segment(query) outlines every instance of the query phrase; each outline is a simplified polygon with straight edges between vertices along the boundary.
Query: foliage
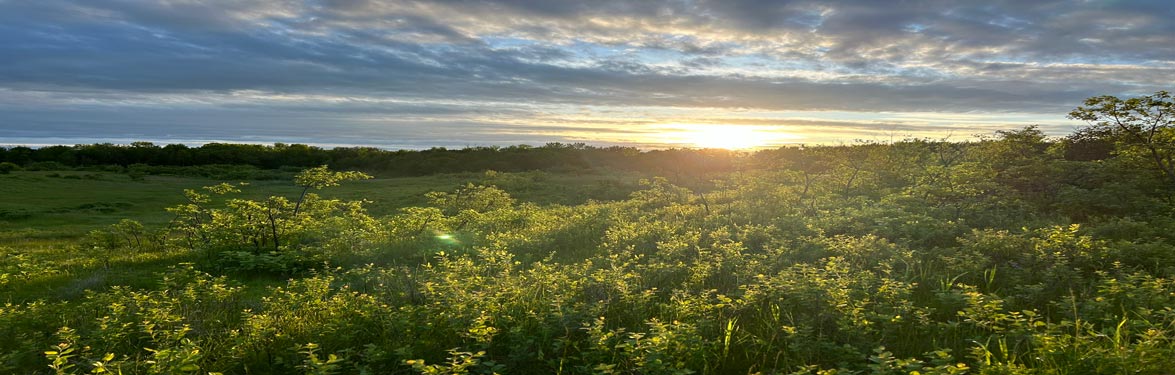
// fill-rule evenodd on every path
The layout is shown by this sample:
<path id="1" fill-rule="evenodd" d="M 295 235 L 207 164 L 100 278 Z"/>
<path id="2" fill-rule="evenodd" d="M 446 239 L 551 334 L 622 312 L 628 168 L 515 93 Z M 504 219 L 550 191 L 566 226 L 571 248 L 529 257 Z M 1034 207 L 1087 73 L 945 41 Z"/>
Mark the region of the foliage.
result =
<path id="1" fill-rule="evenodd" d="M 1121 157 L 1142 159 L 1167 179 L 1169 188 L 1175 189 L 1175 124 L 1175 100 L 1168 91 L 1160 91 L 1151 95 L 1133 98 L 1123 99 L 1112 96 L 1098 96 L 1087 99 L 1082 106 L 1077 108 L 1069 114 L 1070 118 L 1082 120 L 1090 123 L 1094 131 L 1106 134 L 1120 144 L 1117 151 Z"/>
<path id="2" fill-rule="evenodd" d="M 13 171 L 18 171 L 23 169 L 20 166 L 14 163 L 8 162 L 0 162 L 0 174 L 7 174 Z"/>
<path id="3" fill-rule="evenodd" d="M 373 236 L 378 224 L 363 210 L 363 202 L 324 199 L 308 191 L 337 185 L 341 182 L 371 177 L 357 172 L 333 172 L 323 166 L 306 170 L 296 177 L 295 183 L 304 188 L 298 200 L 293 202 L 282 196 L 271 196 L 265 200 L 227 199 L 218 207 L 211 197 L 239 193 L 242 185 L 221 184 L 203 187 L 206 193 L 188 189 L 184 194 L 189 203 L 167 208 L 176 215 L 171 226 L 177 233 L 174 240 L 191 251 L 205 254 L 206 261 L 225 271 L 289 274 L 308 270 L 323 264 L 329 253 L 353 251 L 367 236 Z M 340 239 L 336 241 L 325 241 L 331 238 Z"/>
<path id="4" fill-rule="evenodd" d="M 198 147 L 190 147 L 182 144 L 156 145 L 149 142 L 135 142 L 129 145 L 101 144 L 38 147 L 0 147 L 0 162 L 8 162 L 26 169 L 49 171 L 81 169 L 120 172 L 134 176 L 157 175 L 198 176 L 229 180 L 254 179 L 274 180 L 289 177 L 287 172 L 329 164 L 338 168 L 359 169 L 389 177 L 423 176 L 452 173 L 495 171 L 502 172 L 544 171 L 553 173 L 620 170 L 665 175 L 705 176 L 734 170 L 738 152 L 721 150 L 659 150 L 643 151 L 629 147 L 595 147 L 582 144 L 549 143 L 542 146 L 474 147 L 459 149 L 435 148 L 417 151 L 403 150 L 390 151 L 369 147 L 339 147 L 328 149 L 301 144 L 276 143 L 272 145 L 209 143 Z"/>
<path id="5" fill-rule="evenodd" d="M 122 262 L 142 256 L 173 266 L 132 287 L 119 282 L 93 283 L 75 295 L 50 290 L 0 307 L 0 371 L 18 373 L 161 373 L 684 374 L 761 373 L 765 374 L 1168 373 L 1175 348 L 1175 223 L 1162 181 L 1144 176 L 1147 165 L 1131 162 L 1122 148 L 1111 159 L 1075 160 L 1033 127 L 966 144 L 912 139 L 895 143 L 777 150 L 747 157 L 748 168 L 707 184 L 691 178 L 648 178 L 637 190 L 613 200 L 539 205 L 514 193 L 544 189 L 560 175 L 488 173 L 420 197 L 419 203 L 372 215 L 365 201 L 324 198 L 311 190 L 363 176 L 317 168 L 302 173 L 284 193 L 267 197 L 249 191 L 254 185 L 220 184 L 184 192 L 185 202 L 169 209 L 176 219 L 167 228 L 129 220 L 83 232 L 72 245 L 50 250 L 5 245 L 0 290 L 35 289 L 58 279 L 77 280 L 143 264 Z"/>

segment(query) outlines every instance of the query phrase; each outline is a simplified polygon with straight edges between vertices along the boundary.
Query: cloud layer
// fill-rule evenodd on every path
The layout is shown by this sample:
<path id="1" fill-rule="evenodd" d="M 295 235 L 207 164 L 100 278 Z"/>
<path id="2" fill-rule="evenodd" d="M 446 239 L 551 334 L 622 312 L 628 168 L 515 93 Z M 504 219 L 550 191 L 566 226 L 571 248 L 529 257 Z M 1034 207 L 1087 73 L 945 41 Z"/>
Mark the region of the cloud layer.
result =
<path id="1" fill-rule="evenodd" d="M 867 1 L 671 0 L 662 1 L 489 0 L 399 1 L 349 0 L 262 1 L 198 0 L 42 0 L 36 1 L 0 0 L 0 144 L 41 137 L 64 139 L 195 139 L 360 144 L 412 147 L 580 141 L 658 146 L 656 131 L 675 124 L 753 126 L 818 143 L 899 133 L 914 136 L 967 135 L 1037 122 L 1060 134 L 1072 129 L 1062 116 L 1083 98 L 1099 94 L 1140 95 L 1170 88 L 1175 72 L 1175 7 L 1166 1 Z"/>

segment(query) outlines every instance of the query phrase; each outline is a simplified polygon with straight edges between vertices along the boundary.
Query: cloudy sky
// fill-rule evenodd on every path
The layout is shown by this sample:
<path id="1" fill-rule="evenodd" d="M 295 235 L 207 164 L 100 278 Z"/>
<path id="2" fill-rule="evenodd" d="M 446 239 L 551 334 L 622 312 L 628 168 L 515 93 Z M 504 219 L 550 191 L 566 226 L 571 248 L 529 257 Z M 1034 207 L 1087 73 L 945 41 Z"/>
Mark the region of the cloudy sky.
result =
<path id="1" fill-rule="evenodd" d="M 287 142 L 408 148 L 579 142 L 657 147 L 694 146 L 700 139 L 734 133 L 764 146 L 792 143 L 830 143 L 922 137 L 959 139 L 1034 124 L 1053 134 L 1067 134 L 1080 124 L 1064 118 L 1085 97 L 1106 94 L 1132 97 L 1175 88 L 1175 4 L 1167 0 L 976 1 L 560 0 L 451 0 L 429 1 L 323 0 L 0 0 L 0 144 L 63 144 L 146 140 L 160 142 Z"/>

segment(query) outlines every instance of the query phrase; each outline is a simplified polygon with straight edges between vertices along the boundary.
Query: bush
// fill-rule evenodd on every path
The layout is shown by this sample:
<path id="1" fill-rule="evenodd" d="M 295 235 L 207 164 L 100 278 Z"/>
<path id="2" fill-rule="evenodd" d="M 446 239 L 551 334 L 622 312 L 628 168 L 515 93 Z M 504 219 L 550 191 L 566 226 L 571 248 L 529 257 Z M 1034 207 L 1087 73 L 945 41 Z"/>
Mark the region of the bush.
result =
<path id="1" fill-rule="evenodd" d="M 0 174 L 7 174 L 13 171 L 19 171 L 23 169 L 19 165 L 9 162 L 0 162 Z"/>
<path id="2" fill-rule="evenodd" d="M 261 201 L 236 198 L 214 203 L 212 197 L 240 193 L 239 185 L 222 184 L 204 187 L 204 192 L 184 191 L 189 203 L 167 208 L 177 215 L 171 226 L 182 240 L 180 244 L 188 249 L 204 253 L 210 264 L 224 271 L 269 273 L 284 275 L 295 274 L 322 265 L 329 257 L 337 242 L 331 239 L 351 239 L 360 241 L 378 228 L 377 222 L 363 211 L 363 201 L 348 202 L 324 199 L 308 190 L 334 186 L 345 181 L 371 177 L 357 172 L 333 172 L 324 166 L 307 170 L 298 175 L 295 182 L 304 189 L 299 197 L 293 201 L 281 196 L 273 196 Z"/>

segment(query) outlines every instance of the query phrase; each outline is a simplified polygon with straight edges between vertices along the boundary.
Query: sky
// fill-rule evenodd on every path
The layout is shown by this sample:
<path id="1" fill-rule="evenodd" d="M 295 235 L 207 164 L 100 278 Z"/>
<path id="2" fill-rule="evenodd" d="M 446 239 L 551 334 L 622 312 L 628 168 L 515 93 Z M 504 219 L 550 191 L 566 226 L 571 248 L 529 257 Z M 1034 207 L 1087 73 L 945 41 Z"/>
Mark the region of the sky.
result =
<path id="1" fill-rule="evenodd" d="M 392 149 L 562 143 L 645 147 L 772 147 L 790 144 L 831 144 L 923 138 L 961 140 L 1035 124 L 1051 135 L 1065 135 L 1083 125 L 1065 116 L 1085 98 L 1098 95 L 1140 96 L 1175 87 L 1175 2 L 1095 0 L 888 1 L 646 0 L 447 0 L 425 1 L 325 0 L 0 0 L 0 144 L 32 145 L 143 141 L 196 144 L 208 142 L 303 143 L 325 146 L 372 146 Z"/>

